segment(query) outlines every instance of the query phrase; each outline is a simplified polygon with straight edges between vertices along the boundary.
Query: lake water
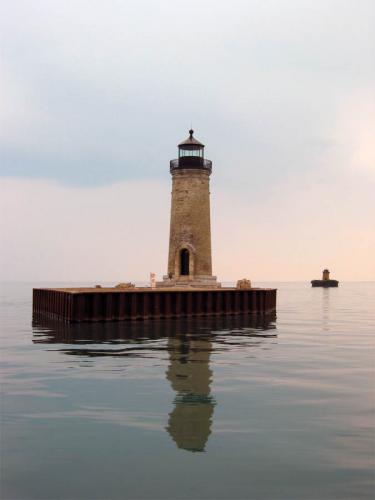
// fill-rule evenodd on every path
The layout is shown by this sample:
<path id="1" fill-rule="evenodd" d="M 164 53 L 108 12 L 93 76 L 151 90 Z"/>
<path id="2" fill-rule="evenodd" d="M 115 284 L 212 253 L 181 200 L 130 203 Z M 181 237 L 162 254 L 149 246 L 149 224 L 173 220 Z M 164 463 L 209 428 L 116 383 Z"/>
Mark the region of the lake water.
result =
<path id="1" fill-rule="evenodd" d="M 2 499 L 78 499 L 252 499 L 283 500 L 374 499 L 375 415 L 375 283 L 341 283 L 338 289 L 311 288 L 308 283 L 266 283 L 279 289 L 277 317 L 258 319 L 247 317 L 78 325 L 32 322 L 31 287 L 47 284 L 3 284 L 1 291 L 2 399 L 1 449 Z"/>

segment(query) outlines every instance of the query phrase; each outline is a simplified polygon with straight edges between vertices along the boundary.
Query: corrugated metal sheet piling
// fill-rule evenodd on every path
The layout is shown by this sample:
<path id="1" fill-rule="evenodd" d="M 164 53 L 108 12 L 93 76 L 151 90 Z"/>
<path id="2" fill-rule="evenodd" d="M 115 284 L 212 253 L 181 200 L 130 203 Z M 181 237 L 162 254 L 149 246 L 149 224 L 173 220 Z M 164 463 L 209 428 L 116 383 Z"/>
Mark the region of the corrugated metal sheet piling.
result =
<path id="1" fill-rule="evenodd" d="M 276 310 L 276 289 L 248 289 L 244 290 L 232 288 L 210 289 L 166 289 L 136 288 L 125 290 L 120 290 L 112 288 L 99 288 L 43 289 L 37 288 L 33 290 L 33 314 L 69 322 L 139 320 L 165 318 L 197 316 L 220 316 L 238 314 L 265 314 Z"/>

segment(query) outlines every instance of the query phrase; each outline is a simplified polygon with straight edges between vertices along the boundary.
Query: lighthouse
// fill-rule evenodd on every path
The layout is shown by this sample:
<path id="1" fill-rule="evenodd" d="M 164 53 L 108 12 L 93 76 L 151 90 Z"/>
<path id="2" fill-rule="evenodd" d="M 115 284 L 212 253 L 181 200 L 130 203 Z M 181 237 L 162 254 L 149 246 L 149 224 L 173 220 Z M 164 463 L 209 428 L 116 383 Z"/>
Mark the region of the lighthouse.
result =
<path id="1" fill-rule="evenodd" d="M 212 172 L 212 162 L 204 157 L 204 145 L 194 137 L 192 128 L 189 132 L 189 137 L 178 145 L 178 158 L 170 161 L 170 171 L 172 178 L 172 187 L 170 225 L 168 265 L 168 272 L 157 286 L 182 286 L 202 288 L 217 288 L 221 286 L 216 277 L 212 275 L 211 236 L 210 213 L 210 176 Z"/>
<path id="2" fill-rule="evenodd" d="M 250 280 L 244 279 L 237 281 L 237 286 L 222 286 L 212 274 L 210 209 L 210 178 L 212 171 L 212 162 L 205 158 L 204 151 L 205 146 L 193 136 L 194 130 L 189 130 L 189 137 L 178 145 L 178 158 L 170 161 L 170 170 L 172 181 L 169 246 L 167 273 L 161 281 L 155 283 L 154 276 L 150 287 L 139 286 L 129 283 L 121 283 L 115 287 L 75 288 L 38 288 L 33 289 L 33 313 L 69 322 L 90 321 L 106 321 L 171 318 L 201 316 L 221 316 L 237 314 L 264 314 L 276 311 L 276 288 L 252 288 Z M 171 417 L 169 430 L 174 433 L 176 419 Z M 207 409 L 208 421 L 211 410 Z M 323 283 L 331 283 L 331 279 Z"/>
<path id="3" fill-rule="evenodd" d="M 312 280 L 311 283 L 313 287 L 338 287 L 339 281 L 330 279 L 330 272 L 328 269 L 324 269 L 322 273 L 322 279 L 320 280 Z"/>

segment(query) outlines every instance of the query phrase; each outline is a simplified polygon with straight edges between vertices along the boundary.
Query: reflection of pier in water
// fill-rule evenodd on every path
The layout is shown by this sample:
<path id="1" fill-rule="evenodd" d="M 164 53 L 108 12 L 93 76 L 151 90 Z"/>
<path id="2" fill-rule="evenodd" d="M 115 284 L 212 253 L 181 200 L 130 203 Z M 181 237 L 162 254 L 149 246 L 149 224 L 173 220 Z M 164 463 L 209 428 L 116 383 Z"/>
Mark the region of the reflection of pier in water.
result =
<path id="1" fill-rule="evenodd" d="M 330 329 L 330 293 L 331 291 L 329 287 L 325 288 L 323 288 L 322 293 L 322 327 L 324 331 L 329 331 Z"/>
<path id="2" fill-rule="evenodd" d="M 114 357 L 146 357 L 150 351 L 167 350 L 169 357 L 169 362 L 166 377 L 175 393 L 174 407 L 170 413 L 166 429 L 179 448 L 191 451 L 204 451 L 211 429 L 216 401 L 211 393 L 210 385 L 212 381 L 213 372 L 210 367 L 210 356 L 214 349 L 213 344 L 225 346 L 226 342 L 232 343 L 232 337 L 240 338 L 241 345 L 247 346 L 250 342 L 263 337 L 273 337 L 277 335 L 269 330 L 275 329 L 275 315 L 267 316 L 242 316 L 206 318 L 193 318 L 125 323 L 81 323 L 71 324 L 45 320 L 33 321 L 34 343 L 65 344 L 58 350 L 68 355 L 95 357 L 107 356 Z M 167 339 L 166 345 L 155 346 L 154 340 Z M 75 348 L 68 348 L 66 344 L 74 344 Z M 98 344 L 103 344 L 103 349 L 98 348 Z"/>

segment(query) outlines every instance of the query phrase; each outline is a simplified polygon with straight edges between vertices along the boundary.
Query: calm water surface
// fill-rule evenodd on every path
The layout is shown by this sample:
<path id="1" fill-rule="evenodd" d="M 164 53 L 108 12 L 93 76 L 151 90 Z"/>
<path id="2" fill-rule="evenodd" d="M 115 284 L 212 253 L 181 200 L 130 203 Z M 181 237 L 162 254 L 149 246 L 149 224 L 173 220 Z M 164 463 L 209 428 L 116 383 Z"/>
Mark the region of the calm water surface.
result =
<path id="1" fill-rule="evenodd" d="M 342 283 L 338 289 L 313 289 L 306 283 L 278 283 L 278 316 L 257 320 L 251 318 L 201 319 L 128 323 L 72 325 L 31 322 L 31 287 L 44 284 L 3 284 L 1 292 L 2 398 L 1 449 L 2 499 L 263 499 L 273 500 L 332 499 L 374 499 L 375 412 L 375 283 Z"/>

